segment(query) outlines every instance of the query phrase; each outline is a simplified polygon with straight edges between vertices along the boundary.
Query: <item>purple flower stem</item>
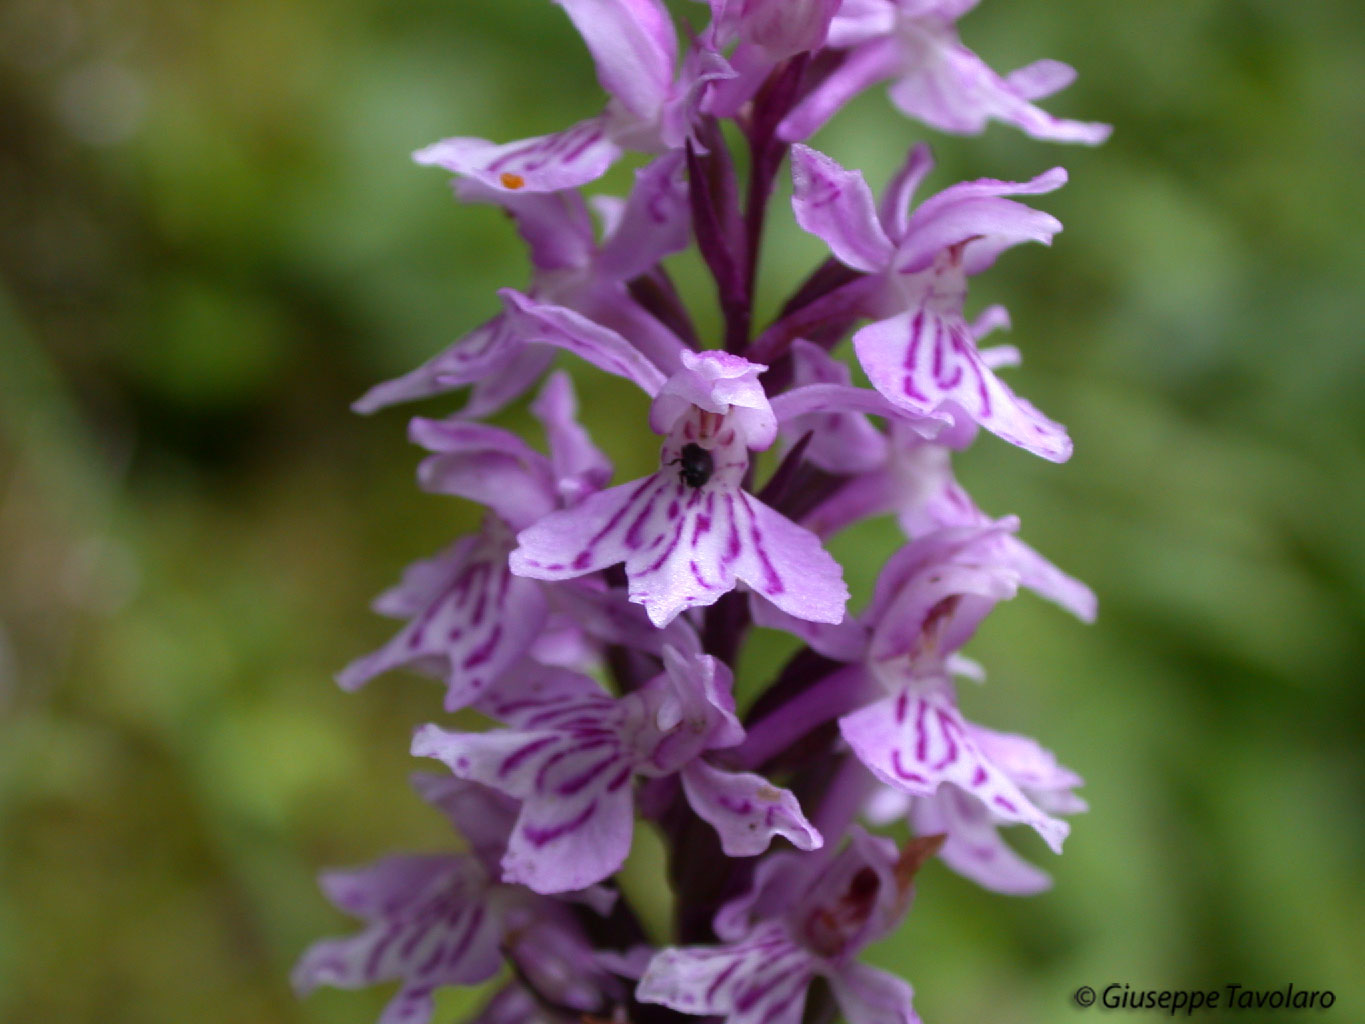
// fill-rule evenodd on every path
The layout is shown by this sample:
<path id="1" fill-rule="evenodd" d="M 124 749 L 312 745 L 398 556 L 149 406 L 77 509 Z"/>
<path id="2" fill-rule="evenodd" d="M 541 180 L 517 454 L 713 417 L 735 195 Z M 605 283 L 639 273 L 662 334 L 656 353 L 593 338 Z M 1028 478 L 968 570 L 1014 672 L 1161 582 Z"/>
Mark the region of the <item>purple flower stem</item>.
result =
<path id="1" fill-rule="evenodd" d="M 839 837 L 844 835 L 863 807 L 875 781 L 873 777 L 855 756 L 845 755 L 841 760 L 828 786 L 822 796 L 812 822 L 824 837 Z M 828 842 L 822 851 L 827 855 L 834 852 L 837 844 Z"/>
<path id="2" fill-rule="evenodd" d="M 744 716 L 744 725 L 748 728 L 827 675 L 841 667 L 840 663 L 819 654 L 807 646 L 803 646 L 789 658 L 775 678 L 759 695 Z"/>
<path id="3" fill-rule="evenodd" d="M 683 944 L 715 942 L 712 924 L 716 909 L 746 888 L 752 876 L 755 858 L 727 858 L 722 851 L 715 829 L 694 813 L 679 785 L 671 803 L 658 822 L 667 837 L 669 879 L 675 896 L 674 939 Z"/>
<path id="4" fill-rule="evenodd" d="M 637 689 L 658 672 L 661 666 L 658 660 L 643 653 L 618 644 L 608 645 L 605 654 L 606 665 L 619 694 L 626 695 Z M 613 588 L 624 589 L 629 585 L 623 565 L 618 564 L 603 570 L 603 577 L 607 584 Z"/>
<path id="5" fill-rule="evenodd" d="M 853 478 L 847 476 L 832 474 L 809 463 L 803 463 L 797 469 L 792 480 L 781 493 L 770 504 L 785 516 L 797 522 L 837 492 Z"/>
<path id="6" fill-rule="evenodd" d="M 660 665 L 658 659 L 620 645 L 609 645 L 605 655 L 607 667 L 620 695 L 630 694 L 659 672 Z"/>
<path id="7" fill-rule="evenodd" d="M 789 495 L 792 484 L 799 474 L 804 453 L 814 435 L 814 430 L 806 432 L 786 454 L 763 488 L 756 496 L 758 500 L 771 507 L 776 507 Z"/>
<path id="8" fill-rule="evenodd" d="M 731 352 L 741 352 L 748 344 L 751 321 L 751 300 L 746 285 L 744 229 L 736 206 L 733 168 L 724 138 L 712 118 L 698 129 L 697 138 L 707 149 L 703 154 L 689 141 L 687 145 L 688 187 L 694 230 L 699 250 L 716 283 L 718 298 L 725 322 L 725 349 Z"/>
<path id="9" fill-rule="evenodd" d="M 648 272 L 630 281 L 627 287 L 632 298 L 694 350 L 701 350 L 700 340 L 690 315 L 670 276 L 662 266 L 657 265 Z"/>
<path id="10" fill-rule="evenodd" d="M 746 357 L 753 361 L 770 365 L 786 353 L 792 341 L 830 322 L 856 319 L 867 295 L 882 283 L 876 278 L 861 275 L 835 288 L 802 307 L 780 318 L 771 325 L 755 340 Z"/>
<path id="11" fill-rule="evenodd" d="M 781 308 L 778 315 L 779 319 L 788 316 L 831 291 L 861 276 L 861 272 L 848 267 L 834 257 L 829 257 L 808 276 Z"/>
<path id="12" fill-rule="evenodd" d="M 809 54 L 800 54 L 786 61 L 773 71 L 755 98 L 753 106 L 754 112 L 746 128 L 750 151 L 750 163 L 745 212 L 745 289 L 751 302 L 755 293 L 757 273 L 764 225 L 775 178 L 788 150 L 788 145 L 775 137 L 776 127 L 797 101 Z"/>
<path id="13" fill-rule="evenodd" d="M 702 641 L 704 650 L 732 668 L 743 640 L 751 621 L 747 595 L 733 591 L 724 595 L 706 611 L 703 622 Z"/>
<path id="14" fill-rule="evenodd" d="M 794 696 L 747 728 L 746 740 L 732 752 L 738 763 L 749 769 L 754 769 L 766 763 L 818 727 L 858 707 L 867 700 L 869 687 L 862 669 L 850 666 L 837 669 Z"/>

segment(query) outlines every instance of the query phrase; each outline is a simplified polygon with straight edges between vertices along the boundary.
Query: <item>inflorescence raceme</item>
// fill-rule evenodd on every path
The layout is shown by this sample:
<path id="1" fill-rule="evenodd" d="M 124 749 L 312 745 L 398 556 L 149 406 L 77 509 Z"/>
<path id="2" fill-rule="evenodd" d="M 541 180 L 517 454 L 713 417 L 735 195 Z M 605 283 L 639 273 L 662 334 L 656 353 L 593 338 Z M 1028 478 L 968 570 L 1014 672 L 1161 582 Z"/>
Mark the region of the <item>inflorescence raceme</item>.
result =
<path id="1" fill-rule="evenodd" d="M 960 651 L 989 610 L 1024 585 L 1089 622 L 1095 597 L 1017 538 L 1018 519 L 984 514 L 953 477 L 952 458 L 984 430 L 1053 462 L 1070 457 L 1068 434 L 1000 379 L 1019 351 L 979 342 L 1009 322 L 1000 306 L 965 315 L 967 283 L 1018 242 L 1051 242 L 1060 222 L 1020 200 L 1064 184 L 1061 167 L 1020 183 L 979 178 L 918 198 L 933 165 L 927 145 L 915 144 L 878 198 L 858 172 L 804 143 L 854 96 L 883 82 L 901 112 L 940 131 L 971 134 L 998 119 L 1038 139 L 1097 144 L 1109 128 L 1053 117 L 1033 103 L 1070 83 L 1071 68 L 1048 59 L 1000 76 L 960 43 L 955 23 L 974 0 L 710 0 L 710 21 L 682 47 L 662 0 L 557 0 L 584 38 L 609 99 L 603 112 L 558 133 L 511 143 L 452 137 L 417 152 L 416 160 L 453 172 L 460 200 L 500 205 L 526 240 L 533 274 L 526 290 L 502 289 L 500 313 L 409 374 L 371 389 L 358 411 L 464 389 L 463 409 L 444 419 L 413 419 L 421 487 L 483 505 L 481 529 L 411 567 L 374 608 L 404 623 L 390 641 L 339 673 L 346 690 L 401 666 L 442 680 L 447 713 L 471 707 L 496 725 L 481 732 L 419 727 L 411 751 L 449 769 L 413 777 L 420 797 L 446 815 L 463 840 L 451 854 L 391 856 L 365 868 L 323 874 L 325 894 L 364 930 L 314 945 L 295 968 L 297 990 L 399 982 L 381 1024 L 427 1024 L 436 989 L 508 978 L 478 1022 L 683 1021 L 696 1014 L 739 1024 L 794 1024 L 839 1013 L 852 1024 L 917 1022 L 907 981 L 858 962 L 860 949 L 893 931 L 909 911 L 915 873 L 929 857 L 998 893 L 1038 893 L 1050 879 L 1001 840 L 1002 827 L 1026 824 L 1059 852 L 1081 780 L 1034 740 L 969 722 L 958 708 L 954 678 L 982 674 Z M 571 378 L 549 366 L 560 348 L 649 396 L 648 429 L 662 439 L 655 473 L 611 486 L 612 466 L 579 423 Z M 761 330 L 752 316 L 757 259 L 775 181 L 790 167 L 794 221 L 830 252 Z M 612 878 L 629 854 L 637 817 L 651 821 L 665 841 L 676 914 L 668 944 L 655 945 Z M 907 538 L 855 606 L 827 538 L 864 519 L 893 515 Z M 771 679 L 743 721 L 735 712 L 732 667 L 752 626 L 788 631 L 803 647 Z M 718 345 L 705 345 L 661 260 L 694 244 L 714 279 L 724 330 Z M 597 229 L 582 192 L 628 152 L 648 154 L 628 197 L 593 196 Z M 547 452 L 483 419 L 531 393 Z M 870 389 L 831 353 L 846 336 Z M 752 456 L 777 444 L 782 457 L 761 483 Z M 908 820 L 905 845 L 867 830 Z M 722 121 L 748 150 L 734 160 Z"/>

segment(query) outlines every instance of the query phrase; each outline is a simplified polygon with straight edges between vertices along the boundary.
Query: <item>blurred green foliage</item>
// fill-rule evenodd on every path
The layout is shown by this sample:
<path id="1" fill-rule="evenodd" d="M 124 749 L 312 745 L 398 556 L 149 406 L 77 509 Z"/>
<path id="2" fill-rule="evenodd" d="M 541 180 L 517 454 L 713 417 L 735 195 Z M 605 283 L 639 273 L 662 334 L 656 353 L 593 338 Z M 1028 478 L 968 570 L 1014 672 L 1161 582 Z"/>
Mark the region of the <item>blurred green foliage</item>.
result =
<path id="1" fill-rule="evenodd" d="M 439 713 L 433 684 L 397 677 L 345 697 L 329 675 L 388 634 L 365 605 L 406 564 L 475 522 L 474 509 L 416 492 L 401 411 L 359 421 L 345 406 L 372 382 L 407 369 L 495 310 L 494 288 L 527 277 L 517 239 L 496 211 L 455 205 L 441 174 L 408 164 L 412 148 L 451 133 L 510 139 L 563 126 L 601 105 L 590 64 L 563 15 L 543 0 L 501 2 L 12 0 L 0 8 L 0 903 L 0 1019 L 19 1021 L 370 1022 L 387 993 L 320 993 L 299 1005 L 286 988 L 289 965 L 307 941 L 347 927 L 315 891 L 316 868 L 364 861 L 396 847 L 442 848 L 444 824 L 404 792 L 409 728 Z M 1365 349 L 1362 332 L 1365 21 L 1353 2 L 1162 0 L 1131 4 L 986 2 L 962 23 L 966 40 L 1002 69 L 1046 55 L 1075 63 L 1081 80 L 1049 108 L 1118 127 L 1098 151 L 1043 146 L 998 127 L 975 139 L 935 139 L 938 188 L 967 175 L 1018 179 L 1062 162 L 1073 181 L 1041 202 L 1067 225 L 1053 249 L 1016 251 L 974 285 L 972 303 L 1007 302 L 1026 361 L 1017 387 L 1072 430 L 1078 454 L 1059 469 L 986 438 L 959 465 L 984 508 L 1021 514 L 1026 538 L 1100 592 L 1101 620 L 1087 629 L 1028 595 L 997 612 L 973 645 L 991 681 L 963 698 L 983 723 L 1036 734 L 1086 777 L 1091 804 L 1058 859 L 1027 835 L 1018 842 L 1056 874 L 1056 890 L 1026 902 L 990 895 L 932 864 L 904 932 L 875 955 L 913 980 L 922 1016 L 936 1024 L 1070 1020 L 1076 985 L 1332 987 L 1339 997 L 1327 1020 L 1361 1020 L 1365 579 Z M 817 138 L 817 145 L 882 181 L 920 131 L 873 91 Z M 583 376 L 587 418 L 627 479 L 649 465 L 655 443 L 638 428 L 643 401 Z M 779 212 L 763 270 L 764 303 L 771 309 L 820 254 Z M 875 525 L 838 549 L 862 595 L 895 537 Z M 662 904 L 656 850 L 632 865 L 631 888 Z M 706 323 L 714 301 L 693 260 L 674 267 Z M 762 684 L 766 647 L 745 661 L 744 693 Z M 450 1021 L 469 997 L 454 995 L 440 1011 Z"/>

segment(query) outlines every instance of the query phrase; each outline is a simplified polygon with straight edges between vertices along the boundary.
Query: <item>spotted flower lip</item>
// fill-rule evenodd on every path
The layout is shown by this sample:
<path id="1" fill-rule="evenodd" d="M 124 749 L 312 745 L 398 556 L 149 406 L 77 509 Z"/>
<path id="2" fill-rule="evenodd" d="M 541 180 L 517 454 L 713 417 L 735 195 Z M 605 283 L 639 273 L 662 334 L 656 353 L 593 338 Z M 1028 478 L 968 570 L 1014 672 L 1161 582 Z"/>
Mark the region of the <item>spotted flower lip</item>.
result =
<path id="1" fill-rule="evenodd" d="M 828 46 L 845 51 L 844 61 L 779 125 L 779 135 L 792 142 L 808 139 L 853 97 L 877 83 L 890 80 L 889 98 L 899 110 L 942 131 L 958 134 L 979 134 L 992 119 L 1009 123 L 1040 140 L 1096 145 L 1108 138 L 1111 126 L 1054 117 L 1031 103 L 1061 90 L 1075 80 L 1072 68 L 1054 60 L 1041 60 L 1001 77 L 960 41 L 954 22 L 973 7 L 978 0 L 846 0 L 828 28 Z"/>
<path id="2" fill-rule="evenodd" d="M 889 400 L 914 414 L 966 416 L 1011 443 L 1053 461 L 1066 461 L 1073 447 L 1063 428 L 1011 391 L 978 349 L 963 312 L 967 277 L 989 267 L 1003 250 L 1025 241 L 1049 242 L 1062 225 L 1054 218 L 1004 196 L 1052 191 L 1065 181 L 1065 172 L 1057 167 L 1024 184 L 984 180 L 957 184 L 910 209 L 915 189 L 932 166 L 927 147 L 916 146 L 889 189 L 880 211 L 860 172 L 849 172 L 828 156 L 800 145 L 793 147 L 794 211 L 801 227 L 826 241 L 837 259 L 851 268 L 875 276 L 879 287 L 868 299 L 866 311 L 875 321 L 854 333 L 852 345 L 872 385 Z"/>
<path id="3" fill-rule="evenodd" d="M 761 367 L 724 352 L 685 353 L 684 367 L 658 388 L 650 422 L 657 430 L 670 423 L 656 474 L 595 494 L 575 508 L 551 513 L 520 533 L 509 563 L 514 574 L 545 580 L 571 579 L 624 561 L 631 600 L 643 604 L 653 623 L 664 627 L 686 608 L 710 605 L 741 582 L 785 612 L 802 619 L 833 623 L 842 621 L 848 594 L 840 566 L 810 533 L 750 495 L 742 486 L 749 467 L 748 448 L 770 445 L 777 432 L 776 418 L 756 379 Z"/>
<path id="4" fill-rule="evenodd" d="M 413 754 L 441 759 L 459 777 L 478 781 L 521 802 L 521 809 L 501 864 L 503 878 L 545 894 L 585 888 L 618 870 L 630 849 L 634 814 L 632 778 L 679 774 L 693 810 L 716 828 L 728 856 L 753 856 L 763 851 L 775 835 L 783 835 L 805 850 L 819 847 L 822 838 L 804 818 L 793 796 L 754 775 L 721 771 L 699 760 L 706 751 L 738 745 L 744 734 L 734 714 L 729 670 L 710 656 L 686 656 L 666 647 L 665 672 L 625 698 L 612 698 L 589 678 L 561 670 L 527 668 L 515 686 L 504 685 L 482 705 L 483 710 L 510 727 L 483 733 L 451 733 L 429 724 L 414 736 Z"/>

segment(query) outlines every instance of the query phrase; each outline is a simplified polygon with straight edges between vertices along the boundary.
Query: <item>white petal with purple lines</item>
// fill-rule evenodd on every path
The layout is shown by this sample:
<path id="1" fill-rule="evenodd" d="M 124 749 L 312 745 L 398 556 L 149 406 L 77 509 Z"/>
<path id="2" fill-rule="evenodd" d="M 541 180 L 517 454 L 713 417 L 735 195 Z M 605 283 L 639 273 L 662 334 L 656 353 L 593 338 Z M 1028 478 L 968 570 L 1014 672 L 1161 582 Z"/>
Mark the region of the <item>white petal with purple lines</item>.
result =
<path id="1" fill-rule="evenodd" d="M 818 849 L 823 843 L 822 837 L 803 815 L 795 797 L 788 791 L 776 787 L 756 774 L 725 772 L 697 760 L 683 769 L 681 775 L 688 802 L 695 812 L 715 828 L 721 840 L 724 853 L 731 857 L 756 856 L 768 848 L 774 836 L 781 835 L 803 850 Z"/>
<path id="2" fill-rule="evenodd" d="M 1009 442 L 1057 463 L 1069 458 L 1073 447 L 1064 429 L 1014 393 L 993 373 L 981 357 L 965 324 L 957 314 L 938 312 L 926 305 L 866 326 L 853 335 L 854 347 L 872 385 L 888 399 L 911 412 L 924 416 L 959 407 L 981 426 Z"/>
<path id="3" fill-rule="evenodd" d="M 411 620 L 390 641 L 376 651 L 351 663 L 337 675 L 343 689 L 356 690 L 376 675 L 403 666 L 442 676 L 447 686 L 445 709 L 452 711 L 469 705 L 495 684 L 504 672 L 525 654 L 540 631 L 548 611 L 538 583 L 512 575 L 507 566 L 509 545 L 505 529 L 490 520 L 483 534 L 463 540 L 440 555 L 410 567 L 399 586 L 382 596 L 377 604 L 381 611 L 397 610 Z"/>
<path id="4" fill-rule="evenodd" d="M 944 689 L 936 686 L 908 684 L 884 699 L 840 719 L 841 733 L 861 761 L 884 783 L 916 796 L 931 796 L 943 784 L 954 784 L 979 799 L 1002 820 L 1031 825 L 1057 853 L 1070 826 L 1041 812 L 1004 771 L 988 759 L 972 737 L 966 722 Z"/>
<path id="5" fill-rule="evenodd" d="M 436 757 L 446 763 L 457 776 L 482 782 L 523 801 L 502 864 L 504 881 L 522 883 L 537 892 L 556 893 L 588 887 L 618 870 L 631 845 L 634 812 L 631 762 L 609 722 L 601 723 L 584 704 L 574 719 L 546 714 L 548 728 L 532 731 L 495 730 L 483 733 L 449 733 L 429 724 L 416 732 L 412 750 L 415 755 Z"/>
<path id="6" fill-rule="evenodd" d="M 723 1016 L 727 1024 L 799 1024 L 804 1010 L 807 989 L 816 972 L 817 960 L 793 941 L 784 923 L 770 922 L 755 929 L 746 939 L 728 946 L 674 948 L 664 949 L 652 959 L 635 993 L 641 1001 L 662 1004 L 689 1014 Z"/>

